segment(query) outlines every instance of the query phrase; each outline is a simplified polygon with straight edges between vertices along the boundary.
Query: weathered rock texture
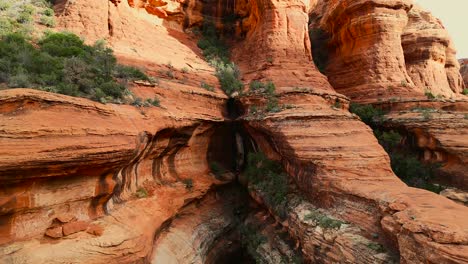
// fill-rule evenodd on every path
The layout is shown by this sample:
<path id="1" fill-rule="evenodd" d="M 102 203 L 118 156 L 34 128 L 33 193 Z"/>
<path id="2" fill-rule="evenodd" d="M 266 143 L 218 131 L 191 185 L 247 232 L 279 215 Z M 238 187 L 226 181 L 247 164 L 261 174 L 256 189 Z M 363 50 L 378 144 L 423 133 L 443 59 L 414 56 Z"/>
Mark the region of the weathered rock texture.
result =
<path id="1" fill-rule="evenodd" d="M 382 241 L 390 250 L 399 251 L 401 261 L 405 263 L 437 263 L 464 262 L 468 256 L 468 237 L 465 220 L 458 221 L 460 214 L 468 215 L 468 210 L 464 207 L 435 194 L 407 187 L 391 172 L 388 156 L 378 144 L 370 129 L 345 111 L 331 108 L 333 100 L 328 102 L 321 96 L 305 93 L 282 93 L 280 103 L 296 105 L 297 109 L 286 110 L 280 113 L 267 115 L 265 119 L 249 121 L 248 125 L 250 133 L 263 151 L 271 158 L 280 160 L 306 197 L 318 205 L 336 214 L 339 218 L 359 226 L 370 237 L 374 233 L 386 238 Z M 256 98 L 246 98 L 242 101 L 249 106 L 257 104 Z"/>
<path id="2" fill-rule="evenodd" d="M 142 99 L 161 97 L 161 108 L 140 108 L 122 105 L 104 105 L 86 100 L 25 89 L 0 91 L 0 263 L 143 263 L 216 262 L 221 252 L 228 252 L 221 238 L 234 224 L 232 209 L 223 205 L 237 204 L 228 198 L 216 196 L 214 188 L 225 183 L 210 173 L 207 153 L 216 126 L 226 121 L 226 97 L 219 92 L 208 92 L 198 87 L 201 80 L 214 82 L 213 71 L 201 57 L 194 38 L 183 34 L 181 25 L 199 24 L 201 14 L 236 15 L 233 39 L 233 60 L 241 66 L 245 82 L 272 79 L 276 85 L 280 105 L 292 106 L 278 113 L 252 113 L 253 106 L 262 107 L 267 101 L 261 94 L 248 94 L 238 99 L 244 111 L 239 120 L 252 138 L 253 146 L 282 163 L 292 182 L 298 186 L 297 195 L 302 201 L 291 207 L 286 223 L 273 214 L 250 216 L 251 221 L 278 221 L 298 246 L 294 248 L 268 242 L 259 249 L 272 262 L 300 247 L 305 259 L 319 263 L 338 262 L 386 263 L 391 255 L 398 255 L 401 263 L 468 263 L 468 208 L 443 197 L 423 190 L 408 188 L 391 170 L 388 157 L 368 127 L 347 111 L 350 99 L 336 92 L 312 63 L 310 42 L 307 32 L 308 11 L 317 4 L 318 26 L 330 34 L 330 62 L 326 72 L 335 89 L 354 99 L 375 101 L 382 96 L 421 96 L 427 84 L 434 93 L 451 96 L 459 92 L 458 76 L 452 74 L 457 65 L 448 54 L 453 52 L 447 38 L 426 37 L 429 33 L 439 34 L 442 29 L 422 30 L 419 38 L 428 39 L 412 51 L 403 48 L 402 39 L 412 42 L 411 30 L 418 28 L 418 23 L 432 23 L 425 13 L 417 13 L 408 0 L 358 0 L 302 1 L 296 0 L 216 1 L 216 8 L 199 5 L 200 1 L 58 1 L 56 8 L 60 27 L 80 34 L 91 41 L 104 37 L 115 50 L 122 62 L 145 66 L 151 75 L 165 77 L 158 86 L 137 85 L 131 90 Z M 443 146 L 465 156 L 466 149 L 458 145 L 464 138 L 457 136 L 447 137 L 441 128 L 442 120 L 425 124 L 417 123 Z M 338 230 L 325 230 L 304 218 L 306 212 L 317 210 L 348 223 Z M 370 243 L 380 243 L 389 254 L 376 254 L 366 246 Z M 260 225 L 271 241 L 279 240 L 270 225 Z M 176 71 L 176 79 L 160 72 Z M 410 58 L 412 72 L 404 62 Z M 177 71 L 183 67 L 190 67 L 189 72 Z M 436 156 L 442 151 L 428 148 Z M 421 79 L 412 80 L 419 70 Z M 223 24 L 221 28 L 227 31 L 232 29 Z M 460 131 L 455 123 L 450 129 Z M 421 60 L 412 57 L 421 54 Z"/>
<path id="3" fill-rule="evenodd" d="M 222 183 L 209 174 L 206 156 L 210 134 L 215 123 L 222 121 L 222 98 L 216 100 L 206 95 L 196 95 L 179 90 L 160 90 L 166 99 L 173 103 L 162 108 L 140 109 L 130 106 L 104 105 L 86 100 L 30 90 L 17 89 L 1 92 L 1 139 L 2 144 L 0 170 L 2 184 L 1 193 L 1 226 L 2 262 L 59 263 L 74 261 L 89 263 L 102 263 L 110 261 L 129 263 L 149 257 L 155 232 L 164 221 L 174 216 L 181 207 L 191 199 L 201 197 L 211 186 Z M 73 218 L 103 228 L 100 237 L 81 232 L 91 227 L 63 226 L 62 234 L 56 230 L 57 222 L 73 222 Z M 45 238 L 44 233 L 48 237 L 59 237 L 72 235 L 71 239 L 62 240 L 58 243 Z M 185 112 L 178 111 L 184 104 L 184 96 L 191 102 L 191 107 L 184 106 Z M 146 190 L 145 199 L 136 199 L 142 187 Z M 183 182 L 190 179 L 192 187 L 188 188 Z M 97 233 L 90 229 L 91 234 Z"/>
<path id="4" fill-rule="evenodd" d="M 468 145 L 466 134 L 468 133 L 468 121 L 466 117 L 468 114 L 468 102 L 464 101 L 451 102 L 445 101 L 436 102 L 429 100 L 424 101 L 413 101 L 383 104 L 382 105 L 390 110 L 386 117 L 386 121 L 384 127 L 398 131 L 402 131 L 406 136 L 403 142 L 421 152 L 421 159 L 425 162 L 441 165 L 440 169 L 439 181 L 443 184 L 450 186 L 455 186 L 464 190 L 468 190 L 468 175 L 466 172 L 468 161 L 467 155 Z"/>
<path id="5" fill-rule="evenodd" d="M 465 85 L 465 87 L 468 87 L 468 59 L 460 59 L 459 62 L 461 66 L 460 68 L 460 72 L 464 81 Z"/>
<path id="6" fill-rule="evenodd" d="M 459 65 L 455 57 L 455 50 L 447 32 L 440 21 L 409 0 L 375 0 L 371 1 L 323 0 L 318 3 L 311 16 L 311 30 L 322 30 L 327 37 L 327 45 L 319 47 L 328 49 L 328 57 L 326 73 L 331 83 L 336 90 L 358 101 L 373 101 L 392 98 L 407 97 L 416 98 L 428 91 L 440 96 L 453 97 L 460 93 L 464 85 L 458 71 Z"/>
<path id="7" fill-rule="evenodd" d="M 465 86 L 462 76 L 459 72 L 460 67 L 455 55 L 454 45 L 440 20 L 409 0 L 371 1 L 322 0 L 318 2 L 311 13 L 311 38 L 317 63 L 321 64 L 333 87 L 339 92 L 344 94 L 357 103 L 372 103 L 377 106 L 393 112 L 392 118 L 386 122 L 388 128 L 397 128 L 404 134 L 414 134 L 417 139 L 419 147 L 424 153 L 423 161 L 441 162 L 445 182 L 466 189 L 466 158 L 464 153 L 468 147 L 465 133 L 467 125 L 464 119 L 467 110 L 461 106 L 466 104 L 466 97 L 461 94 Z M 435 111 L 450 112 L 443 118 L 426 123 L 426 119 L 405 119 L 397 113 L 425 107 L 430 108 L 423 111 Z M 456 121 L 450 121 L 454 116 Z"/>

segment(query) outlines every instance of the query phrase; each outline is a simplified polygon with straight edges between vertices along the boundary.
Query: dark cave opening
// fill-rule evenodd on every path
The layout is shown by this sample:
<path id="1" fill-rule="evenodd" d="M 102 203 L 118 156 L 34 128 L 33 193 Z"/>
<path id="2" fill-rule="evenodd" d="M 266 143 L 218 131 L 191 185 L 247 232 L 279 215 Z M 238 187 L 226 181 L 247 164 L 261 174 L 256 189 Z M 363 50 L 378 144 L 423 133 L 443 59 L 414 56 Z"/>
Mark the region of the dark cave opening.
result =
<path id="1" fill-rule="evenodd" d="M 243 109 L 240 103 L 233 98 L 227 99 L 225 113 L 226 121 L 218 126 L 213 133 L 208 147 L 207 158 L 208 163 L 213 173 L 217 175 L 221 172 L 231 172 L 238 175 L 245 167 L 247 157 L 247 153 L 254 149 L 254 141 L 251 139 L 242 122 L 236 119 L 243 114 Z"/>
<path id="2" fill-rule="evenodd" d="M 247 198 L 242 210 L 235 210 L 239 211 L 236 215 L 238 226 L 233 229 L 231 235 L 223 238 L 228 240 L 231 246 L 214 255 L 218 256 L 213 263 L 228 264 L 232 263 L 247 264 L 256 263 L 255 259 L 250 255 L 248 250 L 241 241 L 241 237 L 239 229 L 243 224 L 252 202 L 250 199 L 245 186 L 239 183 L 238 177 L 246 167 L 247 161 L 247 154 L 255 150 L 256 146 L 255 142 L 249 135 L 242 121 L 236 119 L 243 115 L 243 109 L 240 103 L 231 97 L 226 103 L 225 113 L 226 121 L 215 128 L 211 137 L 206 158 L 213 174 L 217 177 L 225 180 L 229 178 L 233 180 L 232 184 L 236 186 L 240 192 L 244 192 Z M 232 177 L 225 177 L 230 174 Z"/>
<path id="3" fill-rule="evenodd" d="M 257 263 L 253 257 L 249 254 L 246 248 L 242 247 L 237 247 L 232 251 L 228 252 L 216 260 L 216 263 L 221 264 L 253 264 Z"/>

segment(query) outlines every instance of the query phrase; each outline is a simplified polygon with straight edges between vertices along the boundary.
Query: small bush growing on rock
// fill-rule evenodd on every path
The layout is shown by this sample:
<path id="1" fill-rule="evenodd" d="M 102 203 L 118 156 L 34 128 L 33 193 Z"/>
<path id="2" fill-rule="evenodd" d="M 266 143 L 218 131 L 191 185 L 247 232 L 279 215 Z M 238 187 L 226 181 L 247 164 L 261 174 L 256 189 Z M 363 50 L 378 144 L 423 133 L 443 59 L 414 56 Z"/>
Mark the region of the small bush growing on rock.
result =
<path id="1" fill-rule="evenodd" d="M 275 95 L 276 88 L 275 84 L 271 81 L 266 82 L 268 83 L 263 83 L 259 81 L 255 80 L 250 83 L 250 91 L 252 92 L 259 93 L 257 92 L 262 93 L 266 95 L 271 96 Z"/>
<path id="2" fill-rule="evenodd" d="M 466 89 L 463 89 L 462 94 L 464 95 L 468 95 L 468 88 L 464 88 Z"/>
<path id="3" fill-rule="evenodd" d="M 380 244 L 373 242 L 371 242 L 367 244 L 367 247 L 372 250 L 377 251 L 375 252 L 381 253 L 385 252 L 385 248 Z"/>
<path id="4" fill-rule="evenodd" d="M 326 215 L 323 214 L 316 210 L 314 210 L 304 216 L 304 220 L 306 221 L 311 220 L 317 223 L 320 227 L 324 228 L 335 229 L 339 229 L 344 222 L 342 221 L 331 218 Z"/>
<path id="5" fill-rule="evenodd" d="M 333 106 L 338 109 L 341 109 L 342 105 L 340 100 L 338 99 L 336 99 L 334 105 Z"/>
<path id="6" fill-rule="evenodd" d="M 191 179 L 183 179 L 182 181 L 185 186 L 186 189 L 191 190 L 192 190 L 193 186 L 193 180 Z"/>
<path id="7" fill-rule="evenodd" d="M 224 43 L 219 37 L 214 22 L 209 19 L 205 19 L 202 29 L 202 33 L 203 37 L 198 41 L 198 47 L 202 49 L 205 58 L 216 70 L 215 74 L 221 85 L 221 89 L 229 96 L 236 92 L 241 92 L 244 86 L 240 79 L 240 72 L 238 67 L 234 63 L 230 62 L 228 49 Z"/>
<path id="8" fill-rule="evenodd" d="M 51 28 L 55 27 L 56 23 L 55 25 L 55 20 L 54 18 L 49 16 L 44 15 L 42 16 L 41 16 L 40 20 L 40 24 L 44 25 Z"/>
<path id="9" fill-rule="evenodd" d="M 160 107 L 160 100 L 156 97 L 154 97 L 151 103 L 153 106 Z"/>
<path id="10" fill-rule="evenodd" d="M 140 198 L 144 198 L 148 197 L 148 193 L 146 189 L 142 187 L 140 187 L 136 192 L 136 194 L 135 192 L 136 197 Z"/>
<path id="11" fill-rule="evenodd" d="M 137 97 L 138 98 L 135 98 L 131 104 L 132 105 L 137 107 L 141 107 L 143 106 L 143 102 L 141 98 Z"/>
<path id="12" fill-rule="evenodd" d="M 246 174 L 247 178 L 254 188 L 258 189 L 264 196 L 265 203 L 276 211 L 277 215 L 284 218 L 286 215 L 287 198 L 288 188 L 288 176 L 284 171 L 281 164 L 278 162 L 267 159 L 263 153 L 249 153 L 247 166 L 245 174 Z"/>
<path id="13" fill-rule="evenodd" d="M 274 96 L 270 97 L 269 96 L 267 103 L 266 108 L 265 108 L 267 112 L 274 113 L 281 112 L 282 108 L 279 105 L 278 99 Z"/>
<path id="14" fill-rule="evenodd" d="M 146 102 L 142 102 L 141 105 L 145 107 L 156 106 L 156 107 L 160 107 L 160 102 L 159 98 L 155 97 L 152 99 L 149 98 L 144 101 Z M 140 105 L 135 105 L 138 106 Z"/>
<path id="15" fill-rule="evenodd" d="M 221 87 L 226 94 L 231 95 L 235 92 L 240 92 L 243 88 L 243 84 L 240 80 L 240 72 L 237 66 L 233 63 L 223 63 L 222 61 L 218 61 L 215 65 L 216 71 L 216 77 L 220 80 Z"/>
<path id="16" fill-rule="evenodd" d="M 375 108 L 371 105 L 361 105 L 353 103 L 351 103 L 349 111 L 359 116 L 363 122 L 372 127 L 374 127 L 382 122 L 384 114 L 383 110 L 376 108 Z"/>
<path id="17" fill-rule="evenodd" d="M 114 72 L 115 77 L 124 79 L 129 80 L 142 80 L 151 82 L 151 81 L 150 77 L 149 77 L 139 69 L 131 66 L 121 65 L 116 65 Z"/>
<path id="18" fill-rule="evenodd" d="M 213 86 L 208 84 L 204 82 L 202 82 L 201 85 L 201 87 L 208 91 L 214 92 L 215 90 L 215 88 Z"/>
<path id="19" fill-rule="evenodd" d="M 400 134 L 394 131 L 382 132 L 376 129 L 374 132 L 380 143 L 384 148 L 390 157 L 392 169 L 397 176 L 410 186 L 424 189 L 438 193 L 444 189 L 442 187 L 432 184 L 431 181 L 434 178 L 436 170 L 439 166 L 438 164 L 423 164 L 418 158 L 418 153 L 412 151 L 407 147 L 401 145 L 401 140 L 402 138 Z"/>
<path id="20" fill-rule="evenodd" d="M 428 99 L 432 100 L 436 98 L 436 97 L 431 91 L 427 90 L 425 93 L 425 95 L 427 98 Z"/>

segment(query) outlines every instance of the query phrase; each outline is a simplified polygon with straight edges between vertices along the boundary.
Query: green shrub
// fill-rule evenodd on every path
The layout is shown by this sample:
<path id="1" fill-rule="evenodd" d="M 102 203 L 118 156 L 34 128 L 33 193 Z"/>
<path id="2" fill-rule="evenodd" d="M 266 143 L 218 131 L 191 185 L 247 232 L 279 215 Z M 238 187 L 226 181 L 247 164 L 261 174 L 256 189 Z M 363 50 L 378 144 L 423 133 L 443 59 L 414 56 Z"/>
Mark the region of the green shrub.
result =
<path id="1" fill-rule="evenodd" d="M 373 127 L 379 124 L 383 121 L 384 112 L 381 109 L 375 108 L 371 105 L 361 105 L 353 103 L 351 103 L 349 111 L 359 116 L 363 122 L 372 127 Z"/>
<path id="2" fill-rule="evenodd" d="M 463 95 L 468 95 L 468 88 L 464 88 L 462 92 Z"/>
<path id="3" fill-rule="evenodd" d="M 131 104 L 132 105 L 137 107 L 141 107 L 143 106 L 143 102 L 141 98 L 137 97 L 138 98 L 135 98 Z"/>
<path id="4" fill-rule="evenodd" d="M 272 96 L 268 98 L 267 104 L 265 109 L 267 112 L 274 113 L 281 112 L 282 108 L 279 105 L 278 99 L 274 96 Z"/>
<path id="5" fill-rule="evenodd" d="M 198 41 L 198 47 L 202 49 L 205 58 L 216 70 L 215 74 L 219 81 L 222 89 L 226 94 L 230 96 L 235 92 L 241 92 L 243 88 L 243 84 L 240 80 L 240 72 L 237 66 L 229 60 L 229 54 L 228 49 L 224 43 L 219 37 L 215 25 L 213 21 L 209 19 L 205 19 L 202 29 L 202 33 L 203 37 Z"/>
<path id="6" fill-rule="evenodd" d="M 151 104 L 154 106 L 159 107 L 160 107 L 160 100 L 156 97 L 154 97 Z"/>
<path id="7" fill-rule="evenodd" d="M 22 71 L 19 72 L 9 78 L 8 82 L 8 86 L 12 88 L 26 88 L 30 86 L 30 81 L 28 75 L 26 74 Z"/>
<path id="8" fill-rule="evenodd" d="M 237 66 L 233 63 L 228 63 L 226 64 L 220 61 L 215 65 L 216 71 L 216 75 L 220 82 L 221 87 L 226 94 L 231 95 L 235 92 L 240 92 L 243 88 L 243 84 L 240 80 L 240 72 Z"/>
<path id="9" fill-rule="evenodd" d="M 0 38 L 0 72 L 0 82 L 6 82 L 10 88 L 27 87 L 74 96 L 80 96 L 102 102 L 114 101 L 119 102 L 129 93 L 125 86 L 119 81 L 123 79 L 127 80 L 134 78 L 149 79 L 144 73 L 131 67 L 118 66 L 116 59 L 111 49 L 105 47 L 104 42 L 100 41 L 91 46 L 87 45 L 77 36 L 71 33 L 48 33 L 38 41 L 38 48 L 34 47 L 24 35 L 16 33 L 6 35 Z"/>
<path id="10" fill-rule="evenodd" d="M 388 132 L 384 131 L 385 132 L 381 132 L 380 130 L 374 130 L 374 133 L 379 141 L 379 142 L 386 150 L 390 150 L 396 148 L 400 143 L 402 138 L 400 134 L 399 133 L 392 130 Z"/>
<path id="11" fill-rule="evenodd" d="M 52 27 L 51 28 L 55 27 L 55 19 L 52 17 L 47 16 L 43 15 L 44 16 L 41 16 L 40 20 L 40 24 L 44 25 L 48 27 Z"/>
<path id="12" fill-rule="evenodd" d="M 220 39 L 216 29 L 215 23 L 209 19 L 205 19 L 202 28 L 202 35 L 203 37 L 199 40 L 197 44 L 199 48 L 203 50 L 203 54 L 207 61 L 216 60 L 220 60 L 225 64 L 229 63 L 229 53 L 227 48 L 223 41 Z"/>
<path id="13" fill-rule="evenodd" d="M 317 223 L 320 227 L 324 228 L 333 229 L 339 229 L 344 222 L 339 220 L 334 219 L 323 214 L 316 210 L 310 212 L 304 216 L 304 220 L 307 221 L 311 220 Z"/>
<path id="14" fill-rule="evenodd" d="M 436 98 L 437 97 L 433 95 L 431 91 L 427 90 L 425 93 L 425 96 L 428 97 L 426 98 L 431 100 Z"/>
<path id="15" fill-rule="evenodd" d="M 435 177 L 436 171 L 439 165 L 437 164 L 423 164 L 418 158 L 418 153 L 412 151 L 408 148 L 401 145 L 402 136 L 398 133 L 393 131 L 383 132 L 376 130 L 374 132 L 380 143 L 384 148 L 390 157 L 392 169 L 397 176 L 410 186 L 424 189 L 438 193 L 442 191 L 442 187 L 432 184 L 431 181 Z"/>
<path id="16" fill-rule="evenodd" d="M 141 80 L 150 81 L 150 78 L 144 73 L 139 69 L 131 66 L 120 65 L 116 65 L 114 72 L 114 77 L 130 80 Z"/>
<path id="17" fill-rule="evenodd" d="M 371 242 L 366 245 L 369 249 L 370 249 L 375 251 L 379 253 L 381 253 L 385 252 L 385 248 L 380 244 L 373 242 Z"/>
<path id="18" fill-rule="evenodd" d="M 20 1 L 6 0 L 0 0 L 0 36 L 2 36 L 13 33 L 30 34 L 34 29 L 34 23 L 37 22 L 51 26 L 55 24 L 53 15 L 44 15 L 45 14 L 50 14 L 51 8 L 51 4 L 45 0 L 24 0 Z M 42 18 L 42 16 L 47 16 L 49 19 Z M 41 16 L 35 16 L 37 14 L 42 14 Z M 35 21 L 37 17 L 39 21 Z"/>
<path id="19" fill-rule="evenodd" d="M 90 51 L 90 47 L 86 46 L 83 40 L 76 35 L 72 33 L 67 32 L 57 33 L 52 33 L 48 32 L 38 43 L 42 51 L 54 56 L 61 57 L 77 57 L 84 56 Z"/>
<path id="20" fill-rule="evenodd" d="M 51 8 L 45 8 L 42 13 L 44 15 L 50 17 L 54 16 L 54 10 Z"/>
<path id="21" fill-rule="evenodd" d="M 202 82 L 201 85 L 201 87 L 205 89 L 206 90 L 213 92 L 215 91 L 215 88 L 211 85 L 208 84 L 204 82 Z"/>
<path id="22" fill-rule="evenodd" d="M 14 30 L 14 26 L 11 20 L 5 17 L 0 17 L 0 36 L 3 36 L 13 32 Z"/>
<path id="23" fill-rule="evenodd" d="M 138 198 L 144 198 L 148 197 L 149 194 L 148 193 L 146 189 L 142 187 L 138 189 L 135 194 Z"/>
<path id="24" fill-rule="evenodd" d="M 266 82 L 268 83 L 263 83 L 259 81 L 255 80 L 250 83 L 250 91 L 253 92 L 259 92 L 268 95 L 275 95 L 276 88 L 274 83 L 270 81 Z"/>
<path id="25" fill-rule="evenodd" d="M 166 76 L 172 79 L 176 78 L 175 77 L 174 72 L 171 70 L 167 70 L 165 74 L 166 74 Z"/>
<path id="26" fill-rule="evenodd" d="M 276 212 L 278 216 L 283 218 L 286 217 L 286 212 L 288 188 L 288 176 L 284 171 L 281 164 L 278 162 L 267 159 L 263 153 L 249 153 L 247 167 L 245 173 L 247 178 L 254 188 L 258 189 L 264 196 L 263 198 L 266 204 Z"/>
<path id="27" fill-rule="evenodd" d="M 336 108 L 340 109 L 342 106 L 341 101 L 338 99 L 336 99 L 334 105 L 332 105 Z"/>
<path id="28" fill-rule="evenodd" d="M 10 7 L 11 9 L 12 4 L 11 2 L 2 0 L 1 2 L 0 0 L 0 11 L 5 11 L 9 9 Z"/>
<path id="29" fill-rule="evenodd" d="M 30 23 L 33 21 L 35 12 L 35 8 L 33 5 L 24 3 L 21 7 L 16 17 L 16 21 L 19 23 L 23 24 Z"/>

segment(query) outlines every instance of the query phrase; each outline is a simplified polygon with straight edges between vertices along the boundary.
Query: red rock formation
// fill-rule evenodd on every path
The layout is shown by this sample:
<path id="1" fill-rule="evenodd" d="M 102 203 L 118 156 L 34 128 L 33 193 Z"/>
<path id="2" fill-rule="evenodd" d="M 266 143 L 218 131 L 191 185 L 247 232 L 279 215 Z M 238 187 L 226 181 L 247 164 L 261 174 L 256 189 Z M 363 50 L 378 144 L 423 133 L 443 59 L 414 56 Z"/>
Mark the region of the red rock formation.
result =
<path id="1" fill-rule="evenodd" d="M 124 105 L 104 105 L 82 99 L 23 89 L 0 91 L 0 182 L 0 262 L 52 263 L 58 262 L 109 263 L 144 263 L 153 260 L 175 261 L 185 258 L 185 253 L 197 261 L 215 259 L 216 253 L 208 252 L 206 241 L 216 249 L 223 249 L 222 244 L 213 242 L 231 223 L 222 210 L 223 200 L 208 195 L 199 209 L 192 201 L 205 197 L 210 188 L 224 183 L 209 173 L 207 154 L 214 127 L 224 121 L 226 96 L 201 90 L 199 80 L 212 79 L 213 70 L 202 60 L 194 39 L 181 32 L 180 16 L 194 24 L 201 9 L 196 1 L 185 2 L 191 9 L 181 11 L 179 1 L 61 1 L 56 7 L 61 27 L 79 33 L 91 41 L 105 37 L 124 63 L 145 65 L 152 75 L 164 76 L 158 71 L 191 66 L 190 74 L 177 73 L 176 79 L 167 78 L 156 87 L 141 85 L 131 89 L 138 96 L 144 98 L 160 97 L 162 108 L 140 108 Z M 302 247 L 306 259 L 320 261 L 363 261 L 356 256 L 364 255 L 363 262 L 385 262 L 386 256 L 376 256 L 362 245 L 377 238 L 391 252 L 399 254 L 401 263 L 465 263 L 468 258 L 468 208 L 435 194 L 408 187 L 392 173 L 388 157 L 368 127 L 347 111 L 349 100 L 336 92 L 312 63 L 307 25 L 307 13 L 316 1 L 237 1 L 232 10 L 241 17 L 233 43 L 233 60 L 240 65 L 246 82 L 271 79 L 277 86 L 279 103 L 292 106 L 278 113 L 252 114 L 252 106 L 264 104 L 266 100 L 261 95 L 251 94 L 238 98 L 245 111 L 241 119 L 257 147 L 273 159 L 281 161 L 305 202 L 292 211 L 284 227 Z M 405 59 L 429 47 L 437 47 L 436 53 L 452 53 L 450 49 L 436 40 L 409 54 L 401 46 L 401 37 L 407 31 L 411 2 L 402 0 L 340 0 L 317 3 L 323 17 L 317 23 L 331 33 L 332 54 L 327 74 L 337 90 L 355 99 L 375 101 L 382 96 L 420 96 L 423 92 L 406 68 Z M 349 222 L 349 227 L 329 234 L 303 219 L 304 211 L 318 207 L 324 213 Z M 450 59 L 434 63 L 428 55 L 422 63 L 415 61 L 412 67 L 420 70 L 423 77 L 429 72 L 436 72 L 441 76 L 440 67 L 452 70 L 457 67 Z M 458 83 L 452 74 L 442 92 L 451 94 L 449 85 Z M 450 145 L 464 155 L 465 149 L 457 146 L 461 136 Z M 183 240 L 201 251 L 196 253 L 191 246 L 174 247 Z M 276 250 L 271 242 L 261 247 L 264 252 Z M 182 239 L 177 236 L 178 232 L 201 237 Z M 174 219 L 182 212 L 198 215 Z M 434 137 L 449 140 L 439 129 Z M 164 229 L 174 218 L 172 231 Z"/>
<path id="2" fill-rule="evenodd" d="M 464 85 L 458 72 L 459 65 L 456 61 L 453 45 L 441 22 L 409 0 L 400 0 L 384 1 L 378 0 L 370 1 L 324 0 L 320 2 L 312 13 L 312 29 L 321 29 L 329 36 L 328 45 L 328 53 L 329 59 L 327 64 L 326 73 L 331 83 L 335 89 L 357 101 L 373 101 L 405 97 L 416 98 L 428 91 L 441 96 L 452 97 L 461 92 Z"/>
<path id="3" fill-rule="evenodd" d="M 162 91 L 166 99 L 177 97 L 171 104 L 162 103 L 166 110 L 145 109 L 139 110 L 130 106 L 104 105 L 86 100 L 30 90 L 4 90 L 0 96 L 2 120 L 1 127 L 2 134 L 1 139 L 2 143 L 0 169 L 2 184 L 1 192 L 2 244 L 16 240 L 21 240 L 41 236 L 51 224 L 53 219 L 64 214 L 72 214 L 77 219 L 83 221 L 93 220 L 112 210 L 113 203 L 132 199 L 134 193 L 148 181 L 157 185 L 175 183 L 185 178 L 192 178 L 196 187 L 198 175 L 206 175 L 208 168 L 206 159 L 200 153 L 207 152 L 207 143 L 210 133 L 210 123 L 222 121 L 222 100 L 213 100 L 206 95 L 189 93 L 184 95 L 184 91 Z M 190 98 L 192 108 L 183 102 L 183 97 Z M 180 112 L 181 105 L 185 105 L 185 112 Z M 36 154 L 31 159 L 31 150 Z M 196 105 L 204 105 L 200 110 Z M 171 153 L 169 159 L 165 153 Z"/>
<path id="4" fill-rule="evenodd" d="M 372 103 L 393 112 L 387 123 L 388 127 L 398 128 L 408 134 L 416 134 L 421 138 L 432 138 L 438 144 L 429 148 L 421 145 L 421 149 L 426 152 L 425 161 L 442 161 L 445 180 L 462 188 L 466 188 L 466 164 L 463 152 L 467 147 L 463 132 L 467 128 L 463 118 L 466 114 L 466 108 L 459 106 L 465 104 L 465 97 L 461 95 L 465 85 L 459 72 L 459 64 L 456 60 L 454 45 L 440 20 L 410 1 L 323 1 L 318 2 L 311 15 L 312 45 L 317 42 L 319 48 L 324 49 L 328 58 L 325 71 L 331 83 L 337 91 L 349 96 L 356 103 Z M 410 111 L 412 107 L 430 107 L 446 113 L 446 118 L 428 124 L 423 120 L 404 120 L 399 116 L 405 113 L 395 114 L 399 111 Z M 448 116 L 455 116 L 457 121 L 447 125 Z M 443 101 L 438 102 L 428 102 L 428 98 L 434 101 L 435 97 Z M 313 34 L 317 31 L 323 31 L 321 35 Z M 451 98 L 444 102 L 442 98 Z M 326 56 L 318 59 L 326 60 Z"/>
<path id="5" fill-rule="evenodd" d="M 233 57 L 235 62 L 239 64 L 244 75 L 244 79 L 248 82 L 252 80 L 271 80 L 279 87 L 304 87 L 320 89 L 330 92 L 332 89 L 325 77 L 315 69 L 312 63 L 311 50 L 307 26 L 308 17 L 306 12 L 308 8 L 304 1 L 294 0 L 296 1 L 248 1 L 244 5 L 243 1 L 236 2 L 236 13 L 246 16 L 242 21 L 240 27 L 246 37 L 238 39 L 233 49 Z"/>
<path id="6" fill-rule="evenodd" d="M 459 94 L 464 86 L 463 81 L 459 73 L 459 65 L 455 55 L 456 53 L 451 40 L 441 21 L 432 16 L 432 14 L 415 5 L 408 13 L 408 23 L 402 36 L 402 44 L 405 56 L 406 68 L 414 84 L 420 89 L 431 92 L 435 95 L 441 95 L 447 97 L 452 97 L 454 93 Z"/>
<path id="7" fill-rule="evenodd" d="M 468 59 L 461 59 L 460 61 L 459 59 L 460 66 L 461 64 L 460 72 L 464 81 L 465 85 L 465 87 L 468 87 Z"/>
<path id="8" fill-rule="evenodd" d="M 390 113 L 385 116 L 387 120 L 384 126 L 390 129 L 404 131 L 412 137 L 414 142 L 413 147 L 420 150 L 423 154 L 422 161 L 441 165 L 439 179 L 440 182 L 449 186 L 456 186 L 464 190 L 468 190 L 468 176 L 466 173 L 466 167 L 468 163 L 468 159 L 466 151 L 468 147 L 466 137 L 468 130 L 468 121 L 466 118 L 468 111 L 468 101 L 444 102 L 435 102 L 428 100 L 423 101 L 391 103 L 389 107 Z"/>
<path id="9" fill-rule="evenodd" d="M 264 113 L 266 118 L 247 117 L 249 131 L 261 149 L 273 159 L 281 160 L 291 176 L 305 195 L 320 206 L 337 213 L 343 219 L 359 226 L 369 234 L 378 233 L 387 236 L 387 245 L 400 253 L 401 261 L 405 263 L 442 263 L 461 262 L 468 257 L 468 235 L 464 221 L 452 220 L 460 213 L 468 216 L 466 208 L 432 193 L 406 187 L 391 171 L 388 156 L 378 144 L 370 130 L 341 109 L 333 107 L 340 96 L 317 92 L 327 87 L 311 81 L 306 87 L 317 87 L 317 91 L 287 90 L 284 83 L 279 84 L 280 104 L 292 105 L 297 107 L 274 114 Z M 338 91 L 346 91 L 347 95 L 374 98 L 378 87 L 394 83 L 401 93 L 414 96 L 416 87 L 409 85 L 402 85 L 401 80 L 411 81 L 404 67 L 404 53 L 399 39 L 407 23 L 406 13 L 412 6 L 403 1 L 328 1 L 329 8 L 322 18 L 332 33 L 331 46 L 336 47 L 329 67 L 336 69 L 329 78 Z M 247 108 L 261 104 L 262 100 L 254 96 L 240 98 Z M 289 57 L 290 64 L 304 60 L 307 55 Z M 366 10 L 375 12 L 365 18 L 359 19 Z M 352 71 L 344 65 L 360 65 Z M 398 56 L 387 57 L 399 49 Z M 242 63 L 247 59 L 235 57 Z M 431 207 L 424 206 L 431 199 Z M 306 10 L 304 4 L 299 10 Z M 344 109 L 347 104 L 340 103 Z M 251 66 L 254 73 L 256 66 Z M 286 4 L 280 1 L 278 5 Z"/>

